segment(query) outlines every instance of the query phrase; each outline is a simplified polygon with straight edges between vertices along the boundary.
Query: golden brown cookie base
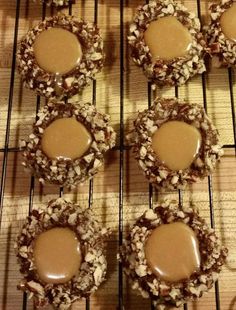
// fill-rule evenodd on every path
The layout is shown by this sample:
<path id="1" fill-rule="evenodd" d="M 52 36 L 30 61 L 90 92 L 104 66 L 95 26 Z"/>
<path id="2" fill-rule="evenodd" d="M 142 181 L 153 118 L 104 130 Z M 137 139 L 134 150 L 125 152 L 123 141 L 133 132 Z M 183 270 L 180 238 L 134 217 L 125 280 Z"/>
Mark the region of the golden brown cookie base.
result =
<path id="1" fill-rule="evenodd" d="M 163 310 L 170 306 L 180 306 L 189 301 L 194 300 L 200 297 L 211 288 L 217 279 L 222 266 L 225 262 L 228 250 L 224 247 L 221 247 L 215 233 L 198 214 L 194 209 L 188 208 L 180 210 L 178 204 L 174 201 L 167 200 L 157 205 L 155 209 L 146 211 L 137 221 L 131 230 L 121 249 L 120 258 L 123 264 L 125 272 L 132 282 L 133 289 L 138 289 L 144 298 L 151 298 L 157 309 Z M 191 227 L 195 233 L 199 242 L 199 248 L 201 256 L 201 263 L 200 270 L 194 274 L 187 280 L 172 283 L 161 280 L 153 274 L 145 258 L 145 243 L 148 237 L 154 229 L 162 224 L 177 222 L 183 222 Z"/>

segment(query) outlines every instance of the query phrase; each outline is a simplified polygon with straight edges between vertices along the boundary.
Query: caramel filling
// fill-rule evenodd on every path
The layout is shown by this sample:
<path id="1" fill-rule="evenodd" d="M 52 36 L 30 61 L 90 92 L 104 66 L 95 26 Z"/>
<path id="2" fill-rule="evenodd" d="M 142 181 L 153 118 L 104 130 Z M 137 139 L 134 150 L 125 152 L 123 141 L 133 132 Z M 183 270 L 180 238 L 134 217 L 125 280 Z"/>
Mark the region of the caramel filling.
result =
<path id="1" fill-rule="evenodd" d="M 200 268 L 200 261 L 201 259 L 199 251 L 198 241 L 194 232 L 190 227 L 183 223 L 179 222 L 168 224 L 164 224 L 153 230 L 146 243 L 145 248 L 145 253 L 148 265 L 157 276 L 166 281 L 174 282 L 187 279 Z"/>
<path id="2" fill-rule="evenodd" d="M 186 169 L 191 165 L 199 151 L 201 144 L 201 135 L 199 131 L 195 127 L 188 124 L 184 122 L 178 121 L 170 121 L 163 124 L 154 134 L 152 138 L 152 147 L 155 152 L 160 160 L 170 169 L 175 171 L 180 170 Z"/>
<path id="3" fill-rule="evenodd" d="M 144 34 L 144 38 L 146 45 L 149 47 L 154 63 L 158 57 L 164 60 L 171 60 L 177 57 L 181 57 L 186 55 L 191 47 L 192 41 L 191 35 L 186 27 L 184 27 L 182 23 L 178 21 L 177 17 L 171 16 L 167 16 L 151 22 Z"/>
<path id="4" fill-rule="evenodd" d="M 39 235 L 35 242 L 35 244 L 33 252 L 35 264 L 38 274 L 41 280 L 47 283 L 65 283 L 69 281 L 73 276 L 77 275 L 81 264 L 82 258 L 80 244 L 74 232 L 67 228 L 53 228 Z"/>
<path id="5" fill-rule="evenodd" d="M 59 74 L 64 74 L 74 69 L 79 62 L 82 56 L 82 51 L 80 43 L 77 37 L 72 33 L 62 28 L 50 28 L 42 32 L 37 36 L 33 45 L 34 52 L 36 60 L 39 66 L 46 71 L 50 73 Z"/>
<path id="6" fill-rule="evenodd" d="M 58 159 L 62 158 L 71 160 L 82 157 L 90 147 L 92 140 L 91 135 L 82 123 L 78 122 L 75 118 L 64 118 L 58 119 L 52 122 L 44 131 L 41 142 L 41 146 L 43 151 L 49 158 L 54 159 Z"/>
<path id="7" fill-rule="evenodd" d="M 223 13 L 220 20 L 220 24 L 222 31 L 227 38 L 231 40 L 236 42 L 236 3 L 234 3 L 230 8 Z"/>

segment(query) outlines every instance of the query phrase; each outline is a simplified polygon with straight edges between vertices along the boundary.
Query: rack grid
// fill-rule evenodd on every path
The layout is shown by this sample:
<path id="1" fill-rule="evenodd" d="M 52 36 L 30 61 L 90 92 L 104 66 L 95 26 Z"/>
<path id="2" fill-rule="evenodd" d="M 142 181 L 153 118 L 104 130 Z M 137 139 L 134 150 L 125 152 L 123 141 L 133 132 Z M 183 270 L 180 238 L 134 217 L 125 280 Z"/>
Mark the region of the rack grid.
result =
<path id="1" fill-rule="evenodd" d="M 125 145 L 124 134 L 125 134 L 124 113 L 124 81 L 125 52 L 124 48 L 126 39 L 125 36 L 124 13 L 126 2 L 125 0 L 120 0 L 119 5 L 120 30 L 119 28 L 120 41 L 120 107 L 119 111 L 120 115 L 120 124 L 119 128 L 120 132 L 119 146 L 115 148 L 119 151 L 119 221 L 118 226 L 119 230 L 118 239 L 119 246 L 122 245 L 124 235 L 123 222 L 124 181 L 124 156 L 129 147 Z M 3 159 L 1 177 L 0 204 L 0 218 L 1 220 L 4 201 L 4 195 L 6 183 L 6 176 L 8 161 L 8 155 L 12 152 L 20 152 L 19 147 L 9 147 L 10 137 L 11 120 L 13 105 L 13 100 L 15 81 L 16 60 L 15 56 L 17 47 L 20 13 L 21 2 L 25 0 L 16 0 L 15 18 L 15 22 L 12 53 L 12 62 L 10 80 L 10 85 L 8 97 L 8 106 L 4 148 L 0 148 L 0 152 L 3 153 Z M 228 69 L 228 87 L 230 95 L 232 121 L 233 125 L 233 131 L 234 143 L 225 145 L 224 148 L 230 149 L 234 149 L 236 155 L 236 123 L 233 87 L 234 79 L 234 74 L 232 69 Z M 118 262 L 118 300 L 117 302 L 119 310 L 125 309 L 123 295 L 123 276 L 122 265 Z M 213 190 L 212 177 L 208 176 L 208 192 L 210 212 L 209 212 L 211 227 L 214 228 L 214 211 Z M 203 73 L 201 78 L 202 90 L 202 101 L 207 112 L 208 106 L 206 91 L 206 73 Z M 29 199 L 29 210 L 33 207 L 35 180 L 32 175 L 30 182 Z M 215 283 L 215 310 L 221 310 L 220 304 L 219 283 Z M 153 95 L 152 91 L 151 84 L 147 82 L 147 106 L 151 105 Z M 93 181 L 91 180 L 89 184 L 89 193 L 88 206 L 92 208 L 93 202 Z M 94 0 L 94 22 L 97 23 L 99 11 L 99 0 Z M 149 199 L 148 204 L 151 209 L 153 206 L 153 195 L 155 190 L 149 184 Z M 93 81 L 92 90 L 92 102 L 96 105 L 96 81 Z M 27 310 L 27 294 L 23 293 L 22 310 Z M 198 17 L 201 19 L 201 0 L 196 0 L 197 4 Z M 180 207 L 183 203 L 183 192 L 179 190 L 178 194 Z M 36 97 L 36 116 L 40 106 L 40 97 Z M 73 1 L 69 3 L 68 14 L 73 14 Z M 46 15 L 46 5 L 42 5 L 42 20 Z M 91 309 L 89 297 L 86 301 L 86 310 Z M 175 96 L 178 97 L 179 88 L 175 87 Z M 59 191 L 59 196 L 63 196 L 63 187 Z M 187 310 L 188 306 L 184 305 L 183 309 Z M 154 309 L 151 305 L 149 309 Z"/>

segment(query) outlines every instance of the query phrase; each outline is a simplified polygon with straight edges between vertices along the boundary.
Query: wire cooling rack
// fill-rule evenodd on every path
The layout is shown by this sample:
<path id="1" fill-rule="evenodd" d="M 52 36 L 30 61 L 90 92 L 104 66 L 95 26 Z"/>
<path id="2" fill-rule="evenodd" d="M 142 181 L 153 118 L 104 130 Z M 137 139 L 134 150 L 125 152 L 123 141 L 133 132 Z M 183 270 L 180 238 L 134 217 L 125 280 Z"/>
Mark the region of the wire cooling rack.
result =
<path id="1" fill-rule="evenodd" d="M 125 132 L 124 110 L 125 82 L 124 76 L 125 66 L 125 59 L 126 55 L 124 47 L 126 43 L 124 16 L 124 12 L 128 1 L 120 0 L 119 5 L 119 12 L 120 26 L 119 30 L 120 40 L 120 77 L 120 92 L 119 96 L 120 100 L 120 106 L 119 110 L 120 118 L 119 131 L 120 129 L 119 146 L 115 148 L 119 151 L 119 203 L 118 244 L 122 245 L 124 234 L 123 216 L 124 194 L 124 170 L 125 152 L 130 148 L 124 144 L 126 143 L 124 138 Z M 0 151 L 3 155 L 1 178 L 0 203 L 0 213 L 1 219 L 4 202 L 4 195 L 5 191 L 8 161 L 9 154 L 12 152 L 20 152 L 19 148 L 15 147 L 10 147 L 10 135 L 14 90 L 15 82 L 16 60 L 15 56 L 17 48 L 19 25 L 21 4 L 25 0 L 16 0 L 15 21 L 12 52 L 12 61 L 10 79 L 10 85 L 8 97 L 8 102 L 7 117 L 4 146 Z M 223 148 L 234 149 L 236 154 L 236 135 L 235 112 L 233 85 L 233 73 L 232 69 L 228 69 L 228 88 L 230 96 L 234 143 L 225 145 Z M 122 266 L 119 262 L 118 269 L 118 295 L 117 305 L 119 310 L 126 309 L 124 301 L 124 288 L 123 283 L 124 283 Z M 208 176 L 208 197 L 210 210 L 209 214 L 210 218 L 211 227 L 214 228 L 214 207 L 213 196 L 212 177 Z M 207 112 L 208 106 L 206 91 L 206 72 L 201 76 L 202 96 L 202 101 Z M 32 208 L 35 188 L 35 180 L 32 175 L 30 183 L 29 200 L 29 210 Z M 221 310 L 220 302 L 219 285 L 216 281 L 215 288 L 215 310 Z M 151 105 L 153 95 L 150 83 L 147 83 L 147 106 Z M 93 201 L 93 180 L 91 180 L 89 186 L 88 204 L 91 208 Z M 97 23 L 99 11 L 99 0 L 94 0 L 94 22 Z M 150 184 L 149 189 L 149 207 L 153 208 L 153 196 L 155 191 Z M 96 94 L 97 86 L 96 81 L 93 81 L 92 90 L 92 101 L 96 105 Z M 35 118 L 40 106 L 41 98 L 37 95 L 36 100 L 36 105 Z M 27 309 L 27 294 L 24 293 L 22 307 L 23 310 Z M 197 0 L 197 5 L 198 15 L 201 20 L 201 0 Z M 178 191 L 179 203 L 181 207 L 183 203 L 183 195 L 182 191 Z M 42 5 L 42 20 L 46 15 L 46 5 Z M 86 299 L 86 310 L 93 309 L 90 306 L 90 298 Z M 68 14 L 73 14 L 73 5 L 71 1 L 68 10 Z M 175 91 L 175 96 L 178 97 L 179 90 L 176 86 Z M 60 188 L 58 195 L 63 196 L 63 188 Z M 188 309 L 188 305 L 184 305 L 184 310 Z M 153 309 L 151 305 L 149 309 Z M 127 309 L 128 310 L 136 310 L 134 309 Z"/>

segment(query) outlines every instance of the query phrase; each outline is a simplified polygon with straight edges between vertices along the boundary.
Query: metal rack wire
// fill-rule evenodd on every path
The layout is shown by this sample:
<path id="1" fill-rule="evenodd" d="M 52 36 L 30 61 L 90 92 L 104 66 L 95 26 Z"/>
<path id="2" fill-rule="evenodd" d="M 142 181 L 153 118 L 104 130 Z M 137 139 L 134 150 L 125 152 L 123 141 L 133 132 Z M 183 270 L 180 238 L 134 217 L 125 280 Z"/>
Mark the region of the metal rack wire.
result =
<path id="1" fill-rule="evenodd" d="M 118 242 L 119 246 L 122 245 L 123 237 L 123 215 L 124 193 L 124 155 L 127 148 L 124 143 L 124 67 L 125 63 L 124 60 L 125 54 L 124 49 L 125 41 L 124 18 L 125 0 L 120 0 L 120 85 L 120 138 L 118 150 L 120 154 L 119 161 L 119 229 Z M 8 98 L 8 106 L 4 148 L 0 149 L 3 154 L 3 160 L 1 177 L 0 200 L 0 228 L 1 226 L 2 211 L 3 207 L 5 187 L 6 183 L 6 176 L 9 152 L 20 152 L 19 148 L 9 148 L 11 121 L 15 80 L 16 59 L 15 57 L 17 46 L 21 0 L 16 1 L 15 19 L 13 48 L 12 51 L 12 63 L 10 81 L 10 86 Z M 228 69 L 228 74 L 229 90 L 231 102 L 231 109 L 233 128 L 234 143 L 232 144 L 224 145 L 224 148 L 229 148 L 234 149 L 236 155 L 236 123 L 233 88 L 233 74 L 232 69 Z M 123 287 L 123 273 L 122 266 L 119 262 L 118 271 L 118 310 L 124 310 Z M 214 228 L 214 211 L 213 190 L 212 179 L 210 175 L 208 178 L 208 186 L 210 215 L 211 227 Z M 205 109 L 208 108 L 206 92 L 206 75 L 202 74 L 202 97 Z M 34 191 L 35 181 L 33 175 L 31 178 L 29 194 L 29 210 L 32 208 L 34 196 Z M 215 309 L 220 310 L 220 302 L 219 285 L 216 281 L 215 288 Z M 93 202 L 93 181 L 91 180 L 89 184 L 89 195 L 88 206 L 92 208 Z M 97 24 L 99 7 L 99 0 L 94 0 L 94 22 Z M 151 85 L 149 82 L 147 86 L 148 106 L 151 106 L 152 94 Z M 149 199 L 148 204 L 151 209 L 153 205 L 153 195 L 154 191 L 151 185 L 149 187 Z M 94 81 L 92 88 L 92 102 L 96 105 L 96 81 Z M 27 309 L 27 295 L 23 293 L 23 310 Z M 201 0 L 197 0 L 198 15 L 201 20 Z M 179 190 L 179 203 L 182 207 L 184 193 Z M 40 106 L 40 97 L 37 95 L 36 104 L 36 115 Z M 46 14 L 46 5 L 44 4 L 42 8 L 42 19 L 44 19 Z M 68 10 L 68 14 L 73 14 L 73 6 L 71 1 Z M 90 310 L 90 301 L 88 297 L 86 301 L 86 310 Z M 59 196 L 63 196 L 63 188 L 60 188 L 59 192 Z M 178 98 L 178 88 L 175 88 L 175 94 Z M 184 310 L 188 309 L 187 305 L 184 305 Z"/>

